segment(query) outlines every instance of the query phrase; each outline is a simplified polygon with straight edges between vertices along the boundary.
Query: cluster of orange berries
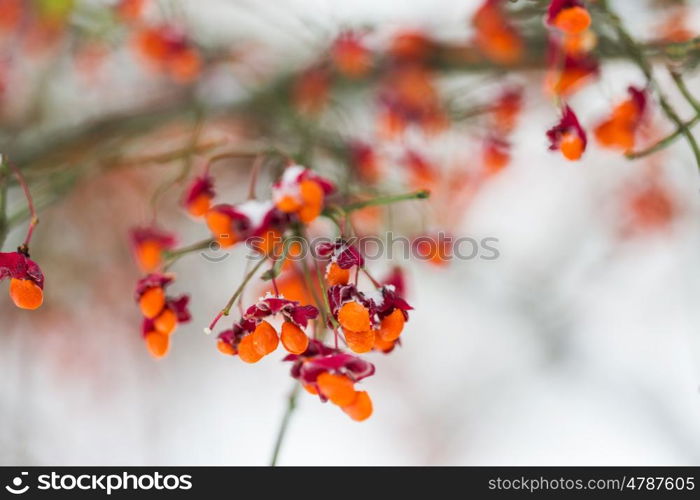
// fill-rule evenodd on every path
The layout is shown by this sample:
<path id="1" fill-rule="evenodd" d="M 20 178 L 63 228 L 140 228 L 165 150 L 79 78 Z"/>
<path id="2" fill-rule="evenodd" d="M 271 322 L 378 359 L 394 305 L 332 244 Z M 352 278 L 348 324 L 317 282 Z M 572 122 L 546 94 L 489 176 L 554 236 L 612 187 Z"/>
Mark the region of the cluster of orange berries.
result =
<path id="1" fill-rule="evenodd" d="M 374 374 L 375 368 L 373 364 L 360 358 L 329 347 L 316 340 L 312 340 L 304 353 L 300 354 L 290 354 L 283 360 L 293 362 L 291 373 L 292 377 L 299 381 L 308 393 L 318 395 L 322 402 L 329 401 L 338 406 L 355 421 L 363 421 L 370 417 L 373 411 L 372 401 L 367 391 L 359 391 L 355 390 L 355 384 L 365 378 Z"/>
<path id="2" fill-rule="evenodd" d="M 217 334 L 217 348 L 223 355 L 236 356 L 246 363 L 255 363 L 276 351 L 280 345 L 289 353 L 286 359 L 295 361 L 293 376 L 299 379 L 308 391 L 339 406 L 352 418 L 359 421 L 368 418 L 372 412 L 372 404 L 367 392 L 355 390 L 355 384 L 374 372 L 374 366 L 361 359 L 325 345 L 319 340 L 310 338 L 306 331 L 311 321 L 319 316 L 317 307 L 286 298 L 279 293 L 275 283 L 274 294 L 269 292 L 244 311 L 231 327 Z M 309 224 L 322 214 L 328 197 L 336 189 L 330 181 L 299 165 L 289 165 L 273 185 L 271 200 L 251 200 L 238 204 L 213 204 L 215 193 L 212 180 L 206 172 L 194 180 L 185 194 L 183 205 L 192 216 L 204 218 L 215 240 L 224 248 L 256 237 L 264 239 L 254 247 L 265 257 L 277 258 L 279 253 L 272 254 L 273 247 L 264 243 L 273 236 L 281 243 L 289 228 Z M 359 353 L 375 350 L 387 353 L 397 345 L 410 307 L 397 293 L 397 285 L 403 287 L 399 280 L 383 283 L 374 294 L 363 294 L 350 282 L 353 268 L 356 276 L 364 261 L 358 250 L 342 240 L 317 247 L 318 258 L 327 263 L 325 277 L 328 286 L 329 319 L 327 326 L 335 330 L 339 324 L 343 331 L 343 337 L 350 350 Z M 165 233 L 140 233 L 141 248 L 145 240 L 155 249 L 169 248 L 172 242 Z M 206 331 L 211 331 L 226 312 L 222 311 Z M 313 366 L 313 376 L 308 374 Z"/>
<path id="3" fill-rule="evenodd" d="M 152 273 L 139 281 L 137 285 L 135 297 L 144 318 L 142 325 L 142 334 L 148 350 L 153 357 L 160 358 L 166 355 L 169 349 L 171 336 L 179 324 L 190 321 L 191 317 L 187 307 L 190 298 L 186 295 L 175 298 L 166 295 L 165 289 L 173 280 L 173 276 L 156 273 Z"/>
<path id="4" fill-rule="evenodd" d="M 280 180 L 272 186 L 272 199 L 267 201 L 251 200 L 235 205 L 223 203 L 211 206 L 216 195 L 212 178 L 207 171 L 194 179 L 186 191 L 182 201 L 184 207 L 191 216 L 204 219 L 214 239 L 223 249 L 255 237 L 254 246 L 262 255 L 269 256 L 281 242 L 280 238 L 292 223 L 307 224 L 318 218 L 325 206 L 325 198 L 336 190 L 332 183 L 300 165 L 290 165 L 285 170 Z M 166 253 L 174 248 L 177 240 L 173 234 L 153 225 L 134 229 L 131 233 L 131 240 L 136 260 L 143 272 L 150 274 L 140 281 L 137 287 L 137 298 L 144 316 L 143 333 L 149 350 L 156 358 L 167 354 L 170 335 L 178 322 L 188 321 L 190 315 L 186 313 L 186 296 L 174 301 L 165 297 L 163 288 L 172 281 L 172 277 L 161 273 L 164 266 Z M 219 344 L 221 351 L 237 355 L 252 363 L 275 349 L 279 338 L 268 322 L 257 322 L 255 326 L 259 327 L 256 336 L 244 340 L 240 347 L 238 340 L 230 342 L 228 349 L 223 343 Z M 301 352 L 305 346 L 306 335 L 299 328 L 299 324 L 289 320 L 282 328 L 282 343 L 292 352 Z M 253 338 L 257 339 L 255 350 L 247 348 L 252 346 Z"/>
<path id="5" fill-rule="evenodd" d="M 195 46 L 183 30 L 171 25 L 142 27 L 135 35 L 134 44 L 138 52 L 151 67 L 160 72 L 167 75 L 177 82 L 186 83 L 195 79 L 200 74 L 201 57 Z"/>
<path id="6" fill-rule="evenodd" d="M 218 337 L 217 347 L 221 353 L 232 356 L 238 355 L 241 360 L 247 363 L 255 363 L 278 348 L 280 341 L 285 349 L 291 354 L 300 354 L 306 351 L 309 345 L 309 338 L 304 330 L 308 325 L 309 321 L 317 318 L 318 310 L 312 305 L 302 305 L 296 301 L 288 300 L 278 296 L 269 295 L 262 298 L 255 304 L 249 307 L 238 322 L 230 329 L 223 331 Z M 265 319 L 279 314 L 284 318 L 279 334 L 275 328 Z"/>
<path id="7" fill-rule="evenodd" d="M 327 57 L 315 62 L 299 75 L 292 90 L 292 97 L 297 109 L 305 113 L 318 113 L 324 108 L 328 100 L 330 88 L 336 76 L 353 79 L 369 76 L 376 60 L 381 62 L 380 88 L 377 96 L 380 112 L 378 118 L 379 131 L 383 136 L 394 137 L 411 125 L 415 125 L 429 132 L 443 129 L 447 124 L 447 117 L 441 104 L 433 72 L 429 64 L 438 51 L 438 45 L 423 32 L 412 30 L 399 31 L 382 51 L 371 50 L 362 33 L 351 31 L 342 32 L 332 43 Z"/>
<path id="8" fill-rule="evenodd" d="M 309 224 L 321 214 L 327 196 L 333 193 L 335 189 L 332 183 L 300 165 L 290 165 L 285 170 L 280 180 L 272 186 L 272 200 L 251 200 L 235 205 L 224 203 L 209 207 L 214 196 L 210 178 L 206 177 L 197 178 L 189 191 L 185 201 L 188 211 L 195 216 L 204 215 L 206 222 L 214 237 L 223 249 L 254 237 L 262 240 L 257 243 L 262 254 L 269 254 L 291 223 Z"/>
<path id="9" fill-rule="evenodd" d="M 328 291 L 328 296 L 333 316 L 341 327 L 343 332 L 345 341 L 349 349 L 357 353 L 365 353 L 374 349 L 383 352 L 389 352 L 395 347 L 403 330 L 405 322 L 408 318 L 407 311 L 412 308 L 397 294 L 391 285 L 383 286 L 374 294 L 366 294 L 358 290 L 354 284 L 331 286 Z"/>
<path id="10" fill-rule="evenodd" d="M 647 101 L 645 92 L 630 85 L 628 89 L 629 97 L 614 108 L 610 116 L 598 124 L 594 130 L 595 136 L 599 144 L 605 147 L 630 152 L 634 146 L 639 130 L 643 125 Z M 567 160 L 579 160 L 586 149 L 587 141 L 586 134 L 573 110 L 568 105 L 564 105 L 560 122 L 547 132 L 550 143 L 550 150 L 559 150 Z"/>
<path id="11" fill-rule="evenodd" d="M 345 342 L 349 349 L 356 353 L 365 353 L 374 350 L 385 352 L 393 350 L 403 330 L 405 322 L 408 318 L 408 311 L 412 309 L 396 290 L 396 286 L 392 284 L 377 285 L 373 293 L 364 293 L 357 289 L 356 284 L 350 284 L 350 269 L 364 266 L 363 258 L 357 248 L 338 238 L 337 242 L 321 244 L 317 250 L 319 256 L 329 260 L 326 270 L 326 280 L 328 284 L 327 296 L 331 314 L 342 330 Z"/>
<path id="12" fill-rule="evenodd" d="M 194 80 L 201 72 L 202 56 L 197 46 L 182 27 L 172 22 L 153 24 L 144 21 L 144 12 L 149 0 L 119 0 L 115 7 L 116 14 L 124 23 L 132 28 L 132 45 L 136 53 L 146 63 L 147 67 L 164 75 L 179 83 L 188 83 Z"/>
<path id="13" fill-rule="evenodd" d="M 17 308 L 32 310 L 39 308 L 43 302 L 44 276 L 39 266 L 28 257 L 27 253 L 20 249 L 16 252 L 0 253 L 0 281 L 10 277 L 9 295 Z"/>
<path id="14" fill-rule="evenodd" d="M 545 19 L 547 26 L 553 28 L 550 35 L 548 60 L 549 64 L 549 69 L 545 84 L 546 90 L 555 96 L 566 96 L 576 92 L 586 81 L 599 74 L 599 62 L 590 54 L 596 42 L 595 35 L 589 29 L 591 22 L 590 14 L 580 0 L 551 0 Z"/>
<path id="15" fill-rule="evenodd" d="M 524 43 L 522 37 L 506 16 L 503 6 L 505 2 L 501 0 L 485 0 L 472 19 L 472 23 L 475 29 L 474 43 L 489 60 L 495 63 L 505 65 L 512 64 L 520 60 L 524 51 Z"/>

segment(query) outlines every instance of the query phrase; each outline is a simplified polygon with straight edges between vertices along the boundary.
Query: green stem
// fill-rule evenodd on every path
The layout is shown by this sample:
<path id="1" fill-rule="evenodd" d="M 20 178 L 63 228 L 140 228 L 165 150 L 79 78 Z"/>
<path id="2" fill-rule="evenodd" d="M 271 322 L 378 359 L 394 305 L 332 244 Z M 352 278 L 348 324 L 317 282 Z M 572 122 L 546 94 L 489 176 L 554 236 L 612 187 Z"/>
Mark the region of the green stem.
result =
<path id="1" fill-rule="evenodd" d="M 315 303 L 321 314 L 321 318 L 324 325 L 324 329 L 327 323 L 328 317 L 322 303 L 317 294 L 315 288 L 312 283 L 310 271 L 307 263 L 305 259 L 301 259 L 302 265 L 303 273 L 305 284 L 309 290 L 313 298 Z M 331 315 L 331 319 L 334 323 L 336 321 Z"/>
<path id="2" fill-rule="evenodd" d="M 280 275 L 283 265 L 287 258 L 293 239 L 289 238 L 284 240 L 282 244 L 283 245 L 281 254 L 274 262 L 273 266 L 261 276 L 261 280 L 267 281 L 272 280 L 276 278 Z"/>
<path id="3" fill-rule="evenodd" d="M 390 204 L 403 201 L 418 199 L 428 199 L 431 193 L 427 190 L 421 190 L 415 192 L 396 195 L 383 196 L 358 202 L 352 203 L 342 207 L 339 207 L 345 214 L 371 206 L 384 205 Z"/>
<path id="4" fill-rule="evenodd" d="M 212 331 L 219 320 L 222 316 L 228 316 L 232 307 L 248 283 L 267 260 L 267 258 L 261 258 L 259 262 L 247 273 L 239 287 L 236 290 L 222 310 L 217 315 L 211 323 L 206 331 L 208 333 Z"/>
<path id="5" fill-rule="evenodd" d="M 668 68 L 669 72 L 677 87 L 683 96 L 686 100 L 693 108 L 696 114 L 700 114 L 700 102 L 692 94 L 689 90 L 681 74 L 677 72 L 670 66 Z"/>
<path id="6" fill-rule="evenodd" d="M 669 135 L 658 141 L 651 146 L 639 151 L 631 152 L 624 154 L 629 159 L 636 159 L 644 157 L 661 150 L 664 149 L 670 145 L 683 135 L 681 129 L 677 129 Z M 686 129 L 690 129 L 700 122 L 700 112 L 694 118 L 684 123 Z"/>
<path id="7" fill-rule="evenodd" d="M 199 250 L 203 250 L 209 248 L 213 241 L 212 239 L 206 239 L 181 248 L 164 252 L 164 256 L 166 261 L 165 267 L 166 269 L 176 262 L 180 258 L 185 255 Z"/>
<path id="8" fill-rule="evenodd" d="M 296 408 L 300 385 L 296 381 L 293 388 L 288 397 L 285 412 L 280 424 L 270 464 L 272 466 L 276 466 L 281 448 L 285 438 L 292 415 Z"/>
<path id="9" fill-rule="evenodd" d="M 607 0 L 602 0 L 595 4 L 606 15 L 611 25 L 616 32 L 621 42 L 626 46 L 630 56 L 643 73 L 650 85 L 654 87 L 658 96 L 658 101 L 662 109 L 667 116 L 676 126 L 680 134 L 684 135 L 692 150 L 699 169 L 700 167 L 700 149 L 694 137 L 687 126 L 680 118 L 663 93 L 660 86 L 654 77 L 651 64 L 644 54 L 642 48 L 631 36 L 627 31 L 618 15 L 611 10 L 608 4 Z"/>
<path id="10" fill-rule="evenodd" d="M 251 271 L 245 276 L 243 281 L 239 287 L 235 292 L 231 298 L 222 311 L 223 315 L 228 315 L 232 306 L 240 295 L 245 287 L 255 274 L 266 261 L 266 258 L 261 258 L 259 262 L 255 265 Z"/>

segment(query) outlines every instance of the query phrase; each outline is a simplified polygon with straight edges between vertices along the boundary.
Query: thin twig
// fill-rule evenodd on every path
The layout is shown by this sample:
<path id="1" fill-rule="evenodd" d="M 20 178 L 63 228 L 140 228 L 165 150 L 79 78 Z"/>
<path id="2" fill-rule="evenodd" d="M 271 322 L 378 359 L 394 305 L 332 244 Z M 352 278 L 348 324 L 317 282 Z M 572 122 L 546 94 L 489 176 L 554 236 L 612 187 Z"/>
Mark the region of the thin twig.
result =
<path id="1" fill-rule="evenodd" d="M 281 448 L 284 441 L 293 412 L 296 408 L 300 385 L 296 381 L 293 388 L 288 397 L 286 409 L 280 424 L 270 463 L 271 466 L 276 466 Z"/>
<path id="2" fill-rule="evenodd" d="M 700 149 L 694 137 L 687 126 L 680 118 L 674 109 L 667 100 L 660 86 L 654 76 L 651 64 L 644 54 L 642 47 L 637 43 L 627 31 L 618 15 L 611 10 L 608 4 L 607 0 L 602 0 L 595 4 L 606 15 L 611 25 L 615 30 L 618 36 L 627 48 L 632 59 L 637 65 L 643 73 L 650 85 L 654 87 L 658 96 L 658 101 L 662 109 L 667 116 L 676 126 L 680 134 L 684 136 L 689 144 L 694 155 L 699 169 L 700 167 Z"/>
<path id="3" fill-rule="evenodd" d="M 383 196 L 353 203 L 340 207 L 339 207 L 345 214 L 368 207 L 373 206 L 390 204 L 403 201 L 418 199 L 428 199 L 431 193 L 427 190 L 421 190 L 415 192 L 396 195 Z M 325 211 L 323 215 L 328 215 Z"/>
<path id="4" fill-rule="evenodd" d="M 692 94 L 687 87 L 685 81 L 680 73 L 670 66 L 668 66 L 669 72 L 677 87 L 686 100 L 693 108 L 696 114 L 700 114 L 700 103 Z"/>
<path id="5" fill-rule="evenodd" d="M 677 129 L 667 136 L 653 144 L 653 145 L 641 150 L 626 153 L 625 156 L 629 159 L 636 159 L 644 157 L 661 150 L 664 149 L 674 142 L 683 135 L 681 129 Z M 700 112 L 693 118 L 685 122 L 685 128 L 690 129 L 700 122 Z"/>
<path id="6" fill-rule="evenodd" d="M 256 188 L 258 175 L 261 167 L 263 163 L 263 155 L 258 155 L 255 159 L 252 166 L 250 175 L 247 200 L 252 200 L 256 199 Z"/>
<path id="7" fill-rule="evenodd" d="M 18 250 L 28 256 L 30 242 L 35 228 L 39 222 L 34 205 L 32 196 L 25 178 L 19 169 L 14 165 L 8 162 L 6 164 L 13 172 L 25 195 L 28 210 L 31 217 L 25 240 Z"/>
<path id="8" fill-rule="evenodd" d="M 208 327 L 208 331 L 213 330 L 220 318 L 224 316 L 228 316 L 232 307 L 237 299 L 241 294 L 248 283 L 260 268 L 267 260 L 267 258 L 261 258 L 259 262 L 247 273 L 239 287 L 236 290 L 222 310 L 217 315 Z"/>
<path id="9" fill-rule="evenodd" d="M 164 252 L 165 262 L 164 268 L 167 269 L 183 256 L 188 254 L 199 250 L 203 250 L 209 248 L 213 241 L 212 239 L 206 239 L 181 248 Z"/>

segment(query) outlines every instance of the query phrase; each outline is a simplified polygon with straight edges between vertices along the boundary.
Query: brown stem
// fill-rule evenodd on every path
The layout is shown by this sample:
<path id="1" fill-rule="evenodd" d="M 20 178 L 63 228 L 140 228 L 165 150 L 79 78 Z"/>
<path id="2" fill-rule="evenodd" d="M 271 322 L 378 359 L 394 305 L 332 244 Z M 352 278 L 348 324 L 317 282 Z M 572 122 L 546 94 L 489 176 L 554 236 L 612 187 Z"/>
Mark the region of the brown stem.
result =
<path id="1" fill-rule="evenodd" d="M 19 251 L 27 255 L 29 250 L 29 245 L 35 228 L 39 221 L 37 215 L 29 187 L 24 177 L 19 169 L 14 165 L 8 162 L 7 164 L 13 172 L 25 195 L 28 210 L 31 217 L 26 237 L 23 243 L 19 248 Z"/>
<path id="2" fill-rule="evenodd" d="M 255 194 L 258 175 L 261 167 L 263 163 L 263 155 L 258 155 L 255 159 L 252 166 L 250 175 L 248 191 L 248 200 L 252 200 L 256 199 L 256 194 Z"/>

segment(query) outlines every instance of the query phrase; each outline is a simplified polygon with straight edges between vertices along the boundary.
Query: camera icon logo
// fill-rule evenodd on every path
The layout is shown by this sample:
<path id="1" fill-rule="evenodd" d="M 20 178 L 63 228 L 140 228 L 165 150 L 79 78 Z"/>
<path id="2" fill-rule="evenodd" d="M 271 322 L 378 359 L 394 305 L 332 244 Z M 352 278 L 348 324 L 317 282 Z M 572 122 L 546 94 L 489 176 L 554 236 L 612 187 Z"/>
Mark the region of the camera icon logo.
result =
<path id="1" fill-rule="evenodd" d="M 27 492 L 29 488 L 29 484 L 22 487 L 23 481 L 23 476 L 27 476 L 29 472 L 21 472 L 21 475 L 16 477 L 11 480 L 11 485 L 6 485 L 5 488 L 10 493 L 18 495 Z"/>

